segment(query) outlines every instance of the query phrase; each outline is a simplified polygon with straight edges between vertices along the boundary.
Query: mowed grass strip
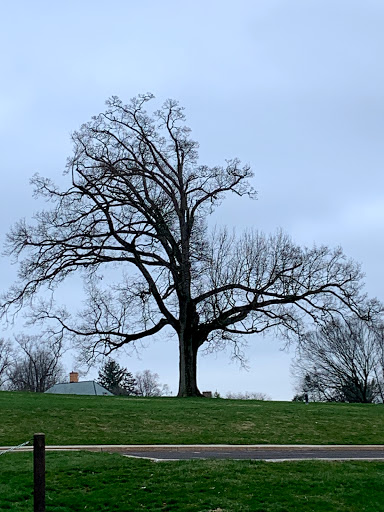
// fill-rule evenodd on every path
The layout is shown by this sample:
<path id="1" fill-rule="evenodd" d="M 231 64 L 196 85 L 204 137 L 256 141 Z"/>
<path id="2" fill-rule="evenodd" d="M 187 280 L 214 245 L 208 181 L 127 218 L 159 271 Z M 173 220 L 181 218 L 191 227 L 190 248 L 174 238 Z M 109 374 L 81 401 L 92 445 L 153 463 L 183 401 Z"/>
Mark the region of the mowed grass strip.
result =
<path id="1" fill-rule="evenodd" d="M 234 512 L 241 511 L 266 512 L 303 511 L 377 512 L 384 509 L 384 462 L 337 462 L 311 461 L 272 463 L 249 461 L 220 461 L 216 460 L 165 462 L 156 463 L 151 461 L 126 458 L 119 455 L 78 452 L 74 453 L 47 453 L 46 494 L 47 512 L 103 511 L 107 512 L 156 511 Z M 33 509 L 32 486 L 32 453 L 13 453 L 0 457 L 0 510 L 27 512 Z"/>
<path id="2" fill-rule="evenodd" d="M 306 404 L 289 402 L 269 402 L 210 399 L 146 398 L 93 397 L 10 392 L 0 392 L 0 446 L 16 445 L 30 439 L 35 432 L 45 432 L 47 444 L 224 444 L 256 444 L 260 443 L 287 444 L 384 444 L 384 408 L 382 404 Z"/>

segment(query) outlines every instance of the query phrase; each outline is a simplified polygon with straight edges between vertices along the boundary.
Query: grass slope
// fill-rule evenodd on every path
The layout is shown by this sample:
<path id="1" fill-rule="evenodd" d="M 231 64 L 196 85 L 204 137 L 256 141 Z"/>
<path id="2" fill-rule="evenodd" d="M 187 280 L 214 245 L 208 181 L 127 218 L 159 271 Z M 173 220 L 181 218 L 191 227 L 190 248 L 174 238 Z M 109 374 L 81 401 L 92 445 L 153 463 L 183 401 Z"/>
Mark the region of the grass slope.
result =
<path id="1" fill-rule="evenodd" d="M 248 511 L 259 512 L 307 511 L 340 512 L 377 512 L 384 509 L 384 462 L 307 462 L 271 463 L 248 461 L 188 461 L 155 463 L 147 460 L 128 459 L 114 454 L 78 453 L 47 453 L 46 496 L 47 512 L 72 512 L 88 510 L 94 512 L 163 511 L 228 512 Z M 0 511 L 28 512 L 33 509 L 32 488 L 32 454 L 14 453 L 0 457 Z"/>
<path id="2" fill-rule="evenodd" d="M 96 397 L 7 392 L 0 392 L 0 445 L 15 445 L 27 440 L 36 432 L 45 432 L 47 444 L 171 444 L 217 443 L 244 444 L 270 443 L 283 444 L 384 444 L 384 405 L 346 404 L 306 404 L 289 402 L 264 402 L 213 399 L 143 398 Z"/>

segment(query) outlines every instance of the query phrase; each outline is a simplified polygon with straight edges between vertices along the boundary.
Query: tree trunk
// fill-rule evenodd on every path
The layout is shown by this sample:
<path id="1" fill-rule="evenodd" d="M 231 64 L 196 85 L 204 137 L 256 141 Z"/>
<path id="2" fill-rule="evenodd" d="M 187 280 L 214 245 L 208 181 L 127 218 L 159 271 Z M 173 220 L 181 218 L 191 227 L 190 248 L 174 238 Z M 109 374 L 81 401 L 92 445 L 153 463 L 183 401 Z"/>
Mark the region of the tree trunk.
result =
<path id="1" fill-rule="evenodd" d="M 178 397 L 201 397 L 202 395 L 197 386 L 197 355 L 198 347 L 197 343 L 194 343 L 192 336 L 184 332 L 179 334 L 179 384 Z"/>

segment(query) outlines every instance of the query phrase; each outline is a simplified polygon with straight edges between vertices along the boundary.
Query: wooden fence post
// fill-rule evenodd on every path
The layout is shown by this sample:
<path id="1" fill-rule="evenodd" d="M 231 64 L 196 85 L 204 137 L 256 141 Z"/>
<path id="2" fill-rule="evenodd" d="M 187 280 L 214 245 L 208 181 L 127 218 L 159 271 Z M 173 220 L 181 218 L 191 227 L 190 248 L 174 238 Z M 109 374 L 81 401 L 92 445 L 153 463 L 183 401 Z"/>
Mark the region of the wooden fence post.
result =
<path id="1" fill-rule="evenodd" d="M 41 433 L 36 433 L 38 434 L 34 434 L 34 512 L 45 512 L 45 443 L 45 434 Z"/>

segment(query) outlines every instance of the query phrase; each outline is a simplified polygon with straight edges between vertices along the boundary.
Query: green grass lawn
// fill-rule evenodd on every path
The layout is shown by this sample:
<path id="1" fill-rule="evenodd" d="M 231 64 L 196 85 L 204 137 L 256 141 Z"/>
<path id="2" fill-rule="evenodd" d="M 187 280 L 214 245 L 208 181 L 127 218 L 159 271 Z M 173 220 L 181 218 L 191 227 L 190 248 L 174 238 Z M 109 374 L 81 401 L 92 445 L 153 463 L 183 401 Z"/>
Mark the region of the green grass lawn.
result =
<path id="1" fill-rule="evenodd" d="M 170 444 L 219 443 L 242 444 L 272 443 L 283 444 L 384 444 L 384 406 L 380 404 L 308 404 L 289 402 L 269 402 L 211 399 L 145 398 L 94 397 L 10 392 L 0 392 L 0 445 L 14 445 L 30 439 L 35 432 L 45 432 L 47 444 Z"/>
<path id="2" fill-rule="evenodd" d="M 155 463 L 151 461 L 126 458 L 116 454 L 98 453 L 51 453 L 47 452 L 47 512 L 106 511 L 134 512 L 139 511 L 259 512 L 308 511 L 379 512 L 384 510 L 384 462 L 317 462 L 313 461 L 268 463 L 258 461 L 200 460 Z M 382 405 L 336 404 L 313 404 L 223 400 L 162 398 L 152 399 L 47 395 L 23 393 L 0 392 L 0 445 L 16 445 L 31 438 L 34 432 L 45 432 L 47 444 L 231 443 L 236 444 L 264 443 L 351 444 L 384 444 L 384 409 Z M 32 453 L 8 453 L 0 456 L 0 511 L 32 511 Z"/>
<path id="3" fill-rule="evenodd" d="M 156 463 L 146 460 L 130 459 L 117 455 L 78 452 L 74 453 L 47 453 L 46 496 L 47 512 L 103 511 L 108 512 L 164 511 L 233 512 L 241 511 L 306 512 L 310 511 L 377 512 L 384 510 L 384 462 L 316 462 L 312 461 L 271 463 L 251 461 L 185 461 Z M 32 489 L 32 453 L 13 453 L 0 456 L 0 511 L 30 512 L 33 508 Z"/>

